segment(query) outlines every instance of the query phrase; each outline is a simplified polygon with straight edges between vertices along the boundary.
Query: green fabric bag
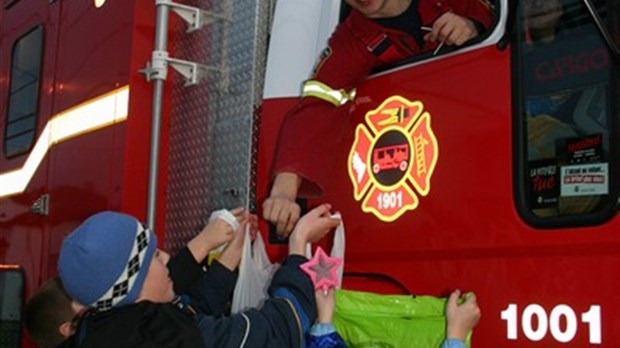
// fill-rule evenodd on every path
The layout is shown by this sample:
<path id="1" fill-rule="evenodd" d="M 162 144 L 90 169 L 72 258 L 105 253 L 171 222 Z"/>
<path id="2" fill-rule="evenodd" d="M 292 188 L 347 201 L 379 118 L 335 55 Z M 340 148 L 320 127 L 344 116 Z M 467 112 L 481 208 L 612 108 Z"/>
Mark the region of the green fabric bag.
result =
<path id="1" fill-rule="evenodd" d="M 384 348 L 388 347 L 421 348 L 439 348 L 445 339 L 446 335 L 445 305 L 448 299 L 429 296 L 387 295 L 345 290 L 338 290 L 336 294 L 336 305 L 334 319 L 334 324 L 337 330 L 344 340 L 351 348 L 366 347 Z M 466 345 L 470 346 L 471 333 L 467 336 Z"/>

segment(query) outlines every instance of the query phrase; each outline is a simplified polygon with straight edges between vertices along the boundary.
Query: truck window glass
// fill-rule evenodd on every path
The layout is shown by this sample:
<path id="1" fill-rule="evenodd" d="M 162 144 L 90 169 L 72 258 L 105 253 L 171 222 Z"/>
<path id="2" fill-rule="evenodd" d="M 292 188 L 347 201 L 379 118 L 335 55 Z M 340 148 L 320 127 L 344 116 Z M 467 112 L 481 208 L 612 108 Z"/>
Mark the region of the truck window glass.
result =
<path id="1" fill-rule="evenodd" d="M 571 217 L 582 216 L 576 221 L 594 223 L 613 213 L 617 200 L 617 192 L 615 188 L 616 167 L 618 162 L 617 143 L 618 125 L 614 123 L 618 116 L 618 98 L 613 96 L 617 91 L 618 62 L 614 62 L 607 46 L 582 1 L 578 0 L 525 0 L 519 6 L 518 22 L 519 32 L 515 62 L 518 67 L 519 94 L 518 117 L 522 153 L 519 168 L 521 192 L 519 205 L 527 220 L 535 224 L 539 223 L 569 221 Z M 612 29 L 613 18 L 604 1 L 597 1 L 597 11 L 610 30 L 618 35 L 617 25 Z M 589 220 L 582 217 L 591 216 Z"/>
<path id="2" fill-rule="evenodd" d="M 39 26 L 17 40 L 13 48 L 10 74 L 9 91 L 6 120 L 4 143 L 5 155 L 9 157 L 27 152 L 31 147 L 35 138 L 36 128 L 38 100 L 42 54 L 43 28 Z"/>

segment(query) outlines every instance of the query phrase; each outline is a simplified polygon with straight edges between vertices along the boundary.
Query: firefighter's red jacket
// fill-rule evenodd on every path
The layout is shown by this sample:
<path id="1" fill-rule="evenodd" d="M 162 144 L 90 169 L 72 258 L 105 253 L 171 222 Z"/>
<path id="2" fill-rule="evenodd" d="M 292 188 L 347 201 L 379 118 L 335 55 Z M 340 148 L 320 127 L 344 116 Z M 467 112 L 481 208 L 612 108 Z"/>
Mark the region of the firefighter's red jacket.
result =
<path id="1" fill-rule="evenodd" d="M 351 91 L 375 69 L 383 65 L 397 62 L 417 54 L 432 51 L 438 43 L 425 43 L 421 48 L 415 39 L 408 34 L 400 31 L 383 27 L 355 10 L 352 10 L 347 19 L 338 26 L 328 41 L 328 45 L 315 67 L 313 79 L 335 90 Z M 299 195 L 303 197 L 319 196 L 333 168 L 331 161 L 333 151 L 345 136 L 347 117 L 350 103 L 338 106 L 315 97 L 305 97 L 286 117 L 280 132 L 273 173 L 290 172 L 300 175 L 303 179 Z M 491 27 L 494 19 L 492 11 L 484 0 L 420 0 L 418 10 L 422 26 L 431 27 L 436 19 L 448 11 L 473 20 L 487 29 Z"/>

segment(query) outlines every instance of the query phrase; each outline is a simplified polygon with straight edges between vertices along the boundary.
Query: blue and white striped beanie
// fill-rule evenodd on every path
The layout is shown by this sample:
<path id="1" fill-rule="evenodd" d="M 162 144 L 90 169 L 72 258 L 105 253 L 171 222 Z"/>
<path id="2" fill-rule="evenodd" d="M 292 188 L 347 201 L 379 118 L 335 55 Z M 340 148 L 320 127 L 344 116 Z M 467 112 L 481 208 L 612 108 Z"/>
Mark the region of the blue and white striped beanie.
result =
<path id="1" fill-rule="evenodd" d="M 64 241 L 62 245 L 58 264 L 60 277 L 67 293 L 79 303 L 102 310 L 134 303 L 141 291 L 152 260 L 157 243 L 155 234 L 148 230 L 137 220 L 129 215 L 105 210 L 90 217 L 74 230 Z"/>

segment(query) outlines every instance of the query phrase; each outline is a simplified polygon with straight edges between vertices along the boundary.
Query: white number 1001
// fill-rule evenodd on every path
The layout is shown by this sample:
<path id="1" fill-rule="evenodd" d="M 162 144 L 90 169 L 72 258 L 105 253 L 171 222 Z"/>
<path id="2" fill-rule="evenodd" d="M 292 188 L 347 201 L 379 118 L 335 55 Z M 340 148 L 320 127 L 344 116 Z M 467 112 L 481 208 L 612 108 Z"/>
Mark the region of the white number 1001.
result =
<path id="1" fill-rule="evenodd" d="M 532 341 L 541 341 L 550 329 L 553 338 L 562 343 L 570 342 L 575 336 L 577 332 L 577 317 L 574 310 L 568 305 L 561 304 L 554 307 L 549 316 L 543 307 L 537 304 L 530 304 L 523 311 L 521 317 L 521 328 L 525 336 Z M 588 326 L 589 334 L 589 342 L 593 344 L 601 344 L 601 310 L 599 305 L 592 305 L 587 312 L 581 314 L 581 322 Z M 509 304 L 507 308 L 501 312 L 501 319 L 507 321 L 507 338 L 510 340 L 516 340 L 518 336 L 518 306 L 515 304 Z M 537 327 L 533 327 L 533 322 L 537 322 Z M 561 321 L 565 323 L 564 327 L 561 326 Z"/>

